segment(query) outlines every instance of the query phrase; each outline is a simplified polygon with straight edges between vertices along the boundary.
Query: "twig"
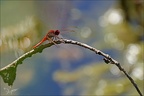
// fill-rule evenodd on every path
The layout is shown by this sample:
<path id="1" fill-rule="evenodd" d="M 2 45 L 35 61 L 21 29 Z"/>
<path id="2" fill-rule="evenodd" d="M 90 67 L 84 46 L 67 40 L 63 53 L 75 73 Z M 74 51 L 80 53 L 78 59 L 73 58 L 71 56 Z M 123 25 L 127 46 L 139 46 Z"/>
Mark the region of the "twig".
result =
<path id="1" fill-rule="evenodd" d="M 143 96 L 140 90 L 135 82 L 130 76 L 124 69 L 120 64 L 120 63 L 115 60 L 112 58 L 107 54 L 103 53 L 103 52 L 88 45 L 80 42 L 66 39 L 60 39 L 53 42 L 56 42 L 54 43 L 61 44 L 59 43 L 72 44 L 77 45 L 83 47 L 92 51 L 99 55 L 100 55 L 104 57 L 103 61 L 104 59 L 104 62 L 108 64 L 108 63 L 116 65 L 119 69 L 121 71 L 124 73 L 133 85 L 139 94 L 141 96 Z M 15 64 L 19 65 L 17 64 L 22 63 L 22 61 L 28 57 L 30 57 L 34 54 L 40 52 L 42 52 L 42 50 L 55 44 L 51 43 L 48 43 L 48 44 L 43 45 L 26 53 L 20 57 L 16 60 L 14 61 L 10 64 L 5 67 L 0 69 L 0 73 L 1 72 L 4 70 L 8 69 L 10 67 L 15 65 Z"/>
<path id="2" fill-rule="evenodd" d="M 104 59 L 102 60 L 106 61 L 104 62 L 108 64 L 108 63 L 116 65 L 119 69 L 121 71 L 126 75 L 136 89 L 140 96 L 143 96 L 137 85 L 133 79 L 131 77 L 124 69 L 120 64 L 120 63 L 115 60 L 112 58 L 107 54 L 103 53 L 103 52 L 88 45 L 83 43 L 71 40 L 68 40 L 64 39 L 64 42 L 67 43 L 81 46 L 95 52 L 95 53 L 100 55 L 104 57 Z"/>

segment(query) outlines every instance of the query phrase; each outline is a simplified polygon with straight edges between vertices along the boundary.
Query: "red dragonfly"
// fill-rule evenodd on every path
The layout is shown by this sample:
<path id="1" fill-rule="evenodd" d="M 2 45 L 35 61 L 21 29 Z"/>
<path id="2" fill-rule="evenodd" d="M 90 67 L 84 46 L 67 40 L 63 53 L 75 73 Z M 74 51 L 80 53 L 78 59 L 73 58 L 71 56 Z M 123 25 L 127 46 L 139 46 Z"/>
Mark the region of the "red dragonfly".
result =
<path id="1" fill-rule="evenodd" d="M 45 41 L 48 40 L 55 44 L 56 46 L 56 43 L 52 40 L 57 39 L 61 39 L 57 36 L 61 33 L 60 32 L 59 30 L 49 30 L 48 32 L 42 40 L 32 48 L 34 49 L 40 45 Z"/>
<path id="2" fill-rule="evenodd" d="M 59 39 L 63 39 L 57 36 L 61 33 L 60 32 L 59 30 L 49 30 L 48 32 L 42 40 L 33 47 L 33 49 L 34 49 L 40 45 L 45 41 L 48 40 L 56 45 L 58 45 L 52 40 L 56 39 L 54 40 Z M 64 31 L 67 32 L 67 31 L 70 32 L 76 32 L 74 31 L 78 28 L 76 27 L 72 27 L 67 29 L 62 30 L 64 33 Z"/>

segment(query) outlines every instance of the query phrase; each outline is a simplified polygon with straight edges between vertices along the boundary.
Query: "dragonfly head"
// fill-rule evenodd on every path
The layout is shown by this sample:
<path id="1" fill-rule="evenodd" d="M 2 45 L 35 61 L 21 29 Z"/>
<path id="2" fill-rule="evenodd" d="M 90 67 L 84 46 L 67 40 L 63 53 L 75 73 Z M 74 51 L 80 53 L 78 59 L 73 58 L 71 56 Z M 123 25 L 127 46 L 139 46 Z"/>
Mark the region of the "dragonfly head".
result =
<path id="1" fill-rule="evenodd" d="M 60 33 L 60 31 L 59 30 L 55 30 L 54 34 L 57 35 L 61 34 Z"/>

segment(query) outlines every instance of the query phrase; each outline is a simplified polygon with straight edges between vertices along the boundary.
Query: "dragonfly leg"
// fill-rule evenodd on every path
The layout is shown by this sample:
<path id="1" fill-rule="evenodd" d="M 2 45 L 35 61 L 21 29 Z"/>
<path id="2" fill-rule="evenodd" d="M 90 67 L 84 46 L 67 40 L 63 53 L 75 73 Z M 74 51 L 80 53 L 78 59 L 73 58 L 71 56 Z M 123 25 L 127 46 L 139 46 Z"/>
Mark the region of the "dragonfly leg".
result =
<path id="1" fill-rule="evenodd" d="M 62 40 L 64 39 L 57 36 L 54 37 L 63 41 L 62 42 L 62 43 L 66 43 Z"/>
<path id="2" fill-rule="evenodd" d="M 54 39 L 54 37 L 50 37 L 52 38 L 46 38 L 51 42 L 57 47 L 60 47 L 53 41 Z"/>

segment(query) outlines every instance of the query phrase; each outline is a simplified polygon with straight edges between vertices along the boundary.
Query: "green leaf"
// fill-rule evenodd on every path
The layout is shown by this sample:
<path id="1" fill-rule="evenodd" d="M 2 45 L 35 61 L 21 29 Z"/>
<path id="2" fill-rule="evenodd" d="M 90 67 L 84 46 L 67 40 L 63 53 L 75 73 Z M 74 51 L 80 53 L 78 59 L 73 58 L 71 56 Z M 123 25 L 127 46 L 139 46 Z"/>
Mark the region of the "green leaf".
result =
<path id="1" fill-rule="evenodd" d="M 12 66 L 11 66 L 6 69 L 2 71 L 0 71 L 0 74 L 3 79 L 3 80 L 6 84 L 7 82 L 9 86 L 12 86 L 14 81 L 16 77 L 16 71 L 17 67 L 16 64 Z"/>

